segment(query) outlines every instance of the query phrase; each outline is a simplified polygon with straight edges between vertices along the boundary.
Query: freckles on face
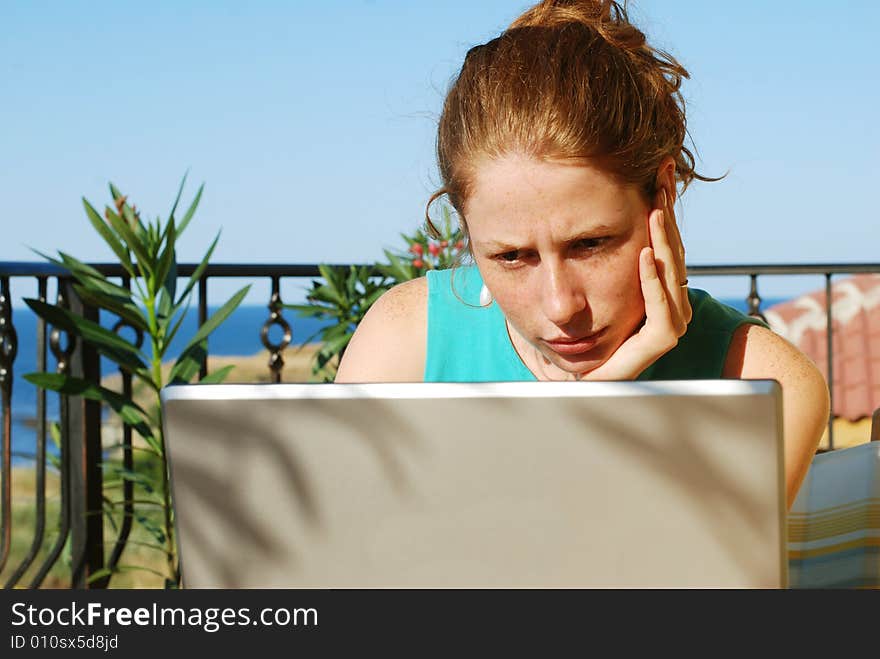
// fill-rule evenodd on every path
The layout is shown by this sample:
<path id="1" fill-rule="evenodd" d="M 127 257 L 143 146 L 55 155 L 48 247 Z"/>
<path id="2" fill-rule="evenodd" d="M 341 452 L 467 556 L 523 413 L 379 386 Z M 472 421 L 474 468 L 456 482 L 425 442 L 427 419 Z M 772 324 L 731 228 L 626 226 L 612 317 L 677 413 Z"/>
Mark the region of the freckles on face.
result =
<path id="1" fill-rule="evenodd" d="M 601 330 L 604 336 L 603 351 L 616 349 L 643 317 L 644 307 L 638 273 L 638 257 L 641 249 L 648 244 L 647 219 L 651 209 L 635 186 L 623 184 L 595 167 L 581 163 L 540 160 L 528 156 L 510 155 L 477 164 L 471 194 L 464 206 L 474 258 L 485 282 L 509 322 L 525 340 L 543 350 L 543 339 L 584 336 Z"/>

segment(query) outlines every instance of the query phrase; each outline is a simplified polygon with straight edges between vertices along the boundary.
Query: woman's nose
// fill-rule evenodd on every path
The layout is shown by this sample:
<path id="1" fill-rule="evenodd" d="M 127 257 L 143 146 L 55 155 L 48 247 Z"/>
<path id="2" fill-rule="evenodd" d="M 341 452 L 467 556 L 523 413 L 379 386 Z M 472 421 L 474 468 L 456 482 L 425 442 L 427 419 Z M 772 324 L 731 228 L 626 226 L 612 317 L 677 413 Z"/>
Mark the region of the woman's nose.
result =
<path id="1" fill-rule="evenodd" d="M 542 304 L 545 316 L 556 325 L 564 326 L 587 307 L 587 303 L 583 285 L 573 273 L 568 272 L 563 265 L 546 264 L 546 269 L 544 275 L 544 284 L 542 294 Z"/>

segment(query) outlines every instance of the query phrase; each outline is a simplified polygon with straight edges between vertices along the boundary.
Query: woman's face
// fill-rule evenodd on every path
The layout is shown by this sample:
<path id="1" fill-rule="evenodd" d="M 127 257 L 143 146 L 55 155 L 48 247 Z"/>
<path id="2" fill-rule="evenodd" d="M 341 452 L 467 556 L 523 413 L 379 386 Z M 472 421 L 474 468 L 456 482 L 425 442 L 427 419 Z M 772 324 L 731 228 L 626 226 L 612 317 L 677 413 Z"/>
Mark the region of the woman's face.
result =
<path id="1" fill-rule="evenodd" d="M 471 196 L 466 200 L 465 211 L 473 254 L 483 280 L 508 320 L 514 344 L 531 367 L 521 347 L 528 344 L 544 357 L 545 371 L 554 380 L 588 372 L 602 365 L 637 328 L 646 314 L 637 267 L 640 250 L 649 244 L 648 219 L 651 209 L 635 186 L 622 184 L 593 166 L 535 159 L 527 156 L 511 155 L 482 162 L 476 167 Z"/>

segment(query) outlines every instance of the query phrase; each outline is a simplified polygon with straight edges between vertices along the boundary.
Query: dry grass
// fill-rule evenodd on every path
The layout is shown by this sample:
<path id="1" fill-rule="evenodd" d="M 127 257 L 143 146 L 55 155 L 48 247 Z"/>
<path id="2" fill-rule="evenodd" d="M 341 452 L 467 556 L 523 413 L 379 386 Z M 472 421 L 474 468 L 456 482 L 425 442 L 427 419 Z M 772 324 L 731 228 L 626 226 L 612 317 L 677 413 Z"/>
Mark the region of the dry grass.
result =
<path id="1" fill-rule="evenodd" d="M 10 556 L 0 575 L 0 584 L 5 584 L 18 568 L 31 549 L 37 528 L 36 473 L 32 467 L 16 467 L 11 470 L 11 498 L 12 526 Z M 60 520 L 60 479 L 58 473 L 49 467 L 46 474 L 45 521 L 43 538 L 34 560 L 16 583 L 17 588 L 28 587 L 41 569 L 42 565 L 52 552 L 59 536 Z M 156 542 L 138 524 L 134 524 L 130 536 L 131 541 L 122 556 L 120 564 L 144 567 L 159 571 L 164 570 L 164 555 L 158 551 L 145 546 L 139 543 Z M 163 579 L 147 571 L 138 569 L 124 571 L 114 576 L 110 587 L 119 588 L 160 588 L 164 586 Z M 71 584 L 70 548 L 66 545 L 41 584 L 41 588 L 69 588 Z M 109 557 L 117 536 L 117 530 L 105 521 L 105 557 Z M 119 489 L 108 487 L 105 493 L 112 501 L 121 498 Z M 147 514 L 160 520 L 160 509 L 156 508 Z M 117 524 L 122 520 L 117 514 L 114 519 Z"/>
<path id="2" fill-rule="evenodd" d="M 5 585 L 30 551 L 34 539 L 37 524 L 36 485 L 36 472 L 33 468 L 18 467 L 11 469 L 11 516 L 12 522 L 10 555 L 0 575 L 0 585 Z M 16 583 L 20 587 L 29 585 L 50 553 L 58 537 L 60 489 L 60 482 L 57 473 L 47 469 L 45 487 L 45 513 L 44 536 L 36 555 L 30 567 Z M 45 588 L 64 588 L 70 586 L 70 572 L 61 559 L 54 565 L 41 584 Z"/>

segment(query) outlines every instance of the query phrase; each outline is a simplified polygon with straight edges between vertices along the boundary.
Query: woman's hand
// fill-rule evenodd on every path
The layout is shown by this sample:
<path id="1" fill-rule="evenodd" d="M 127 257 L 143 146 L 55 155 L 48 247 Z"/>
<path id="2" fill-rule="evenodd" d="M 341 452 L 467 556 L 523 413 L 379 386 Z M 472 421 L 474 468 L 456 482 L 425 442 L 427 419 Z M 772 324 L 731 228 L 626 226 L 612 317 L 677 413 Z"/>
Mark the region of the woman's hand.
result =
<path id="1" fill-rule="evenodd" d="M 656 208 L 648 215 L 650 246 L 642 249 L 639 258 L 639 273 L 645 305 L 646 319 L 637 332 L 624 342 L 603 365 L 584 376 L 583 380 L 617 380 L 634 379 L 647 367 L 677 345 L 679 339 L 685 332 L 692 317 L 692 309 L 688 300 L 684 248 L 676 223 L 673 209 L 665 190 L 661 188 L 655 201 Z"/>

